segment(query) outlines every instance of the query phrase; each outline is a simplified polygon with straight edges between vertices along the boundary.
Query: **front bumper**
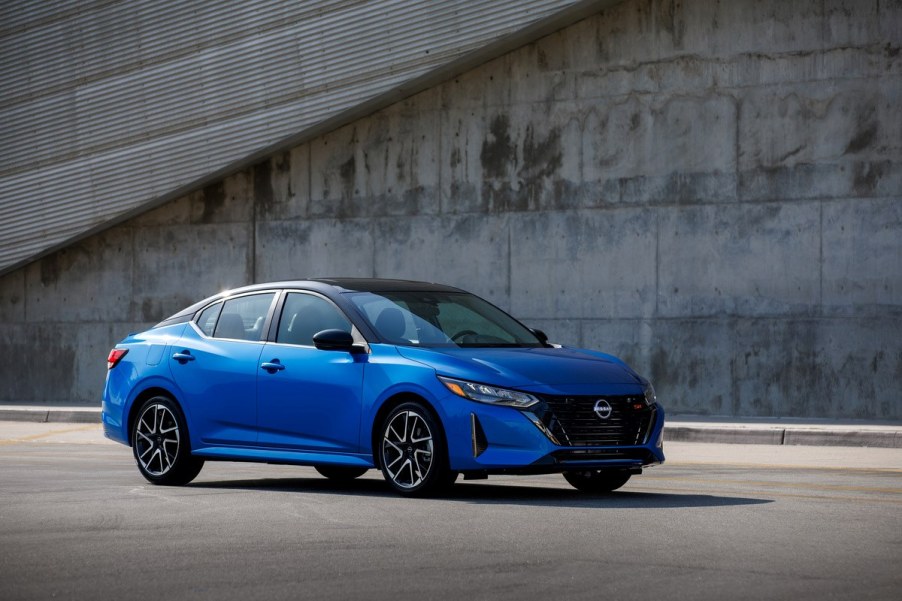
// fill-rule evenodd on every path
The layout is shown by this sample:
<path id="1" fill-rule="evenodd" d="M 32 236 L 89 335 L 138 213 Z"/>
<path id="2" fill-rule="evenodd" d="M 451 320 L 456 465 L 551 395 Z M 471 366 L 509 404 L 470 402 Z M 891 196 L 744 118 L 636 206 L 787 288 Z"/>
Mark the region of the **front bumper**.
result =
<path id="1" fill-rule="evenodd" d="M 663 432 L 665 412 L 659 404 L 650 409 L 652 415 L 645 431 L 636 444 L 625 444 L 622 440 L 610 445 L 568 444 L 562 442 L 531 412 L 468 402 L 446 423 L 451 469 L 467 475 L 555 473 L 588 469 L 605 469 L 628 470 L 638 473 L 643 468 L 658 465 L 665 461 L 663 450 Z"/>

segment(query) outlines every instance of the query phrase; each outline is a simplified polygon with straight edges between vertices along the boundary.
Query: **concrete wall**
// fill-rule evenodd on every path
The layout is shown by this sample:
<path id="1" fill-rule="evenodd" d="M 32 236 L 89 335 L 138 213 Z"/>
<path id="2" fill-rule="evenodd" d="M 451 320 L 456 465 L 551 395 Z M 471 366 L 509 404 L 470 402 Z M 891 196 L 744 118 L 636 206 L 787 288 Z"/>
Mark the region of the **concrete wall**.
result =
<path id="1" fill-rule="evenodd" d="M 655 381 L 662 401 L 673 412 L 731 415 L 902 419 L 902 56 L 902 3 L 882 1 L 628 1 L 424 92 L 5 276 L 0 281 L 0 401 L 96 401 L 101 393 L 107 348 L 125 334 L 224 287 L 281 278 L 329 275 L 417 278 L 452 283 L 485 296 L 559 342 L 602 349 L 620 355 Z"/>
<path id="2" fill-rule="evenodd" d="M 99 1 L 71 0 L 5 0 L 0 9 L 0 275 L 96 232 L 156 207 L 272 154 L 363 116 L 575 21 L 620 0 L 296 0 L 244 0 L 240 2 L 162 2 L 158 0 Z"/>

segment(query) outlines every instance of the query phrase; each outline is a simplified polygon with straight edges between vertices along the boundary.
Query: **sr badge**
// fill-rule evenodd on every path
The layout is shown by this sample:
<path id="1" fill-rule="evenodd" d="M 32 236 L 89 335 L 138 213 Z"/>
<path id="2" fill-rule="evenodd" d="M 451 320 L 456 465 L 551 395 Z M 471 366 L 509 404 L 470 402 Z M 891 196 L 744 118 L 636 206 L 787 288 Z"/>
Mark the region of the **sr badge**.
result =
<path id="1" fill-rule="evenodd" d="M 594 408 L 594 413 L 601 419 L 606 420 L 611 416 L 612 412 L 612 407 L 606 399 L 600 399 L 595 402 Z"/>

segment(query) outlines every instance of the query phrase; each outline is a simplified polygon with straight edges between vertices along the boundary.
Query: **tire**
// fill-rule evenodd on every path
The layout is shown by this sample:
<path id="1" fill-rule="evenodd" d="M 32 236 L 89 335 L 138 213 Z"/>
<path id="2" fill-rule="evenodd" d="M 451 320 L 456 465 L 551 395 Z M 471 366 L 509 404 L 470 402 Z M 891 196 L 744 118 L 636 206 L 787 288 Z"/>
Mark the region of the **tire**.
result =
<path id="1" fill-rule="evenodd" d="M 631 476 L 630 472 L 615 470 L 589 470 L 585 471 L 578 471 L 564 472 L 563 476 L 573 487 L 583 492 L 598 494 L 611 492 L 625 485 Z"/>
<path id="2" fill-rule="evenodd" d="M 204 465 L 204 460 L 191 455 L 190 441 L 185 419 L 179 407 L 171 398 L 164 396 L 156 396 L 145 401 L 139 409 L 131 434 L 133 452 L 139 471 L 146 480 L 157 485 L 185 485 L 196 477 Z"/>
<path id="3" fill-rule="evenodd" d="M 351 481 L 361 476 L 369 470 L 366 468 L 351 467 L 339 466 L 315 466 L 316 471 L 328 479 L 338 481 Z"/>
<path id="4" fill-rule="evenodd" d="M 458 474 L 449 470 L 447 448 L 441 427 L 431 411 L 419 402 L 406 402 L 393 409 L 380 426 L 376 452 L 385 479 L 394 490 L 404 496 L 412 497 L 433 495 L 446 491 Z"/>

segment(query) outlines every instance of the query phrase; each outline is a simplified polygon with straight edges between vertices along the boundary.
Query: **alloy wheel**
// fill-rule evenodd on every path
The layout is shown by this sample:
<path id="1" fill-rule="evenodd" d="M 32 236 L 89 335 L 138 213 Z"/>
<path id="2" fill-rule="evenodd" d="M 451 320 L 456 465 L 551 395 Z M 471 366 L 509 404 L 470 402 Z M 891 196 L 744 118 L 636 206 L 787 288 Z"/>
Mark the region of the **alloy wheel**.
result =
<path id="1" fill-rule="evenodd" d="M 178 456 L 180 440 L 179 428 L 175 416 L 169 408 L 161 404 L 153 404 L 146 407 L 138 419 L 135 429 L 135 455 L 141 466 L 150 476 L 163 476 L 172 469 Z"/>
<path id="2" fill-rule="evenodd" d="M 413 489 L 424 482 L 432 469 L 434 445 L 433 435 L 424 417 L 412 409 L 399 412 L 389 421 L 383 435 L 382 448 L 385 471 L 395 485 L 402 489 Z"/>

